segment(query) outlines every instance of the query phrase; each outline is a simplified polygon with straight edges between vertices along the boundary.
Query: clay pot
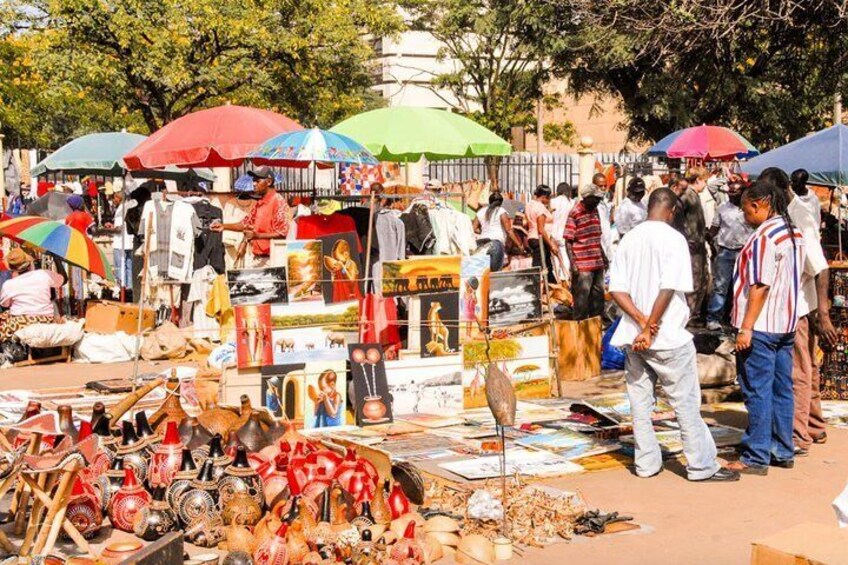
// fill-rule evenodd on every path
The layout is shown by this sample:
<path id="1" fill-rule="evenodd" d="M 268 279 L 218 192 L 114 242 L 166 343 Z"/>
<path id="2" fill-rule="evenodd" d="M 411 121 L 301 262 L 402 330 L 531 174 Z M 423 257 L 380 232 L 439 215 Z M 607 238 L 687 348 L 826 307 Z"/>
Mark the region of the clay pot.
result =
<path id="1" fill-rule="evenodd" d="M 224 539 L 225 531 L 220 515 L 216 514 L 208 514 L 200 517 L 192 524 L 184 529 L 184 540 L 197 546 L 210 548 L 215 546 Z"/>
<path id="2" fill-rule="evenodd" d="M 168 395 L 165 401 L 157 411 L 153 413 L 150 420 L 154 424 L 156 433 L 161 434 L 165 432 L 168 422 L 174 422 L 179 425 L 187 415 L 181 404 L 180 391 L 180 380 L 174 377 L 170 377 L 166 384 L 166 392 Z"/>
<path id="3" fill-rule="evenodd" d="M 236 492 L 230 496 L 227 502 L 223 503 L 222 520 L 226 524 L 246 526 L 255 526 L 262 517 L 262 509 L 258 503 L 246 492 Z"/>
<path id="4" fill-rule="evenodd" d="M 160 441 L 159 436 L 155 433 L 150 425 L 145 412 L 142 410 L 135 413 L 135 430 L 138 437 L 146 441 L 148 445 L 156 444 Z"/>
<path id="5" fill-rule="evenodd" d="M 316 464 L 311 464 L 307 463 L 306 466 L 307 473 L 306 474 L 308 482 L 303 487 L 302 493 L 305 498 L 312 500 L 317 500 L 332 484 L 331 479 L 325 474 L 325 470 Z"/>
<path id="6" fill-rule="evenodd" d="M 267 463 L 257 471 L 263 482 L 263 486 L 265 501 L 268 507 L 271 508 L 279 501 L 278 499 L 283 495 L 288 486 L 288 480 L 286 472 L 288 461 L 288 456 L 282 452 L 272 463 Z"/>
<path id="7" fill-rule="evenodd" d="M 395 483 L 387 500 L 388 506 L 391 512 L 392 519 L 394 520 L 407 513 L 410 511 L 410 503 L 399 484 Z"/>
<path id="8" fill-rule="evenodd" d="M 133 425 L 129 421 L 124 421 L 122 425 L 122 437 L 121 442 L 117 449 L 117 454 L 123 457 L 124 461 L 124 467 L 132 468 L 137 479 L 142 483 L 147 480 L 149 454 L 146 448 L 148 443 L 144 440 L 139 438 Z"/>
<path id="9" fill-rule="evenodd" d="M 125 474 L 123 484 L 110 500 L 108 513 L 111 524 L 115 528 L 127 532 L 133 532 L 133 521 L 137 513 L 151 502 L 151 496 L 137 480 L 132 468 L 128 467 L 124 469 Z"/>
<path id="10" fill-rule="evenodd" d="M 237 435 L 242 444 L 251 452 L 256 453 L 260 451 L 267 446 L 271 445 L 271 441 L 267 435 L 260 421 L 260 414 L 257 412 L 252 412 L 245 423 L 237 430 Z"/>
<path id="11" fill-rule="evenodd" d="M 307 442 L 307 438 L 298 432 L 293 422 L 290 421 L 283 424 L 285 430 L 279 441 L 281 450 L 285 450 L 283 444 L 287 444 L 292 451 L 299 444 Z"/>
<path id="12" fill-rule="evenodd" d="M 73 418 L 73 412 L 71 406 L 67 405 L 60 405 L 57 410 L 59 419 L 59 428 L 64 436 L 70 437 L 75 444 L 79 441 L 79 429 L 74 425 Z"/>
<path id="13" fill-rule="evenodd" d="M 151 488 L 166 487 L 170 485 L 181 466 L 183 454 L 183 445 L 179 437 L 176 421 L 168 421 L 164 438 L 151 456 L 150 463 L 148 481 Z"/>
<path id="14" fill-rule="evenodd" d="M 92 409 L 92 413 L 90 421 L 92 426 L 96 426 L 98 420 L 106 414 L 106 408 L 104 402 L 98 401 L 93 404 Z"/>
<path id="15" fill-rule="evenodd" d="M 251 496 L 261 508 L 264 503 L 264 496 L 262 480 L 256 472 L 250 465 L 247 458 L 247 453 L 244 447 L 239 447 L 233 463 L 227 467 L 218 483 L 220 494 L 221 505 L 225 506 L 236 492 L 243 492 Z"/>
<path id="16" fill-rule="evenodd" d="M 301 563 L 304 557 L 309 553 L 310 549 L 305 536 L 302 525 L 298 523 L 291 525 L 288 532 L 287 541 L 288 557 L 290 563 Z"/>
<path id="17" fill-rule="evenodd" d="M 87 540 L 94 537 L 101 527 L 103 519 L 103 513 L 100 501 L 94 488 L 89 484 L 85 483 L 78 477 L 73 485 L 65 516 Z"/>
<path id="18" fill-rule="evenodd" d="M 344 458 L 335 452 L 328 449 L 320 449 L 307 455 L 307 463 L 320 465 L 319 466 L 325 470 L 325 475 L 329 478 L 333 478 L 337 469 L 341 464 L 343 462 Z"/>
<path id="19" fill-rule="evenodd" d="M 390 558 L 400 561 L 410 559 L 416 563 L 424 563 L 425 547 L 421 540 L 416 538 L 416 525 L 415 521 L 410 521 L 406 528 L 403 536 L 397 543 L 393 545 L 390 551 Z"/>
<path id="20" fill-rule="evenodd" d="M 189 416 L 180 421 L 179 428 L 180 438 L 183 443 L 189 450 L 193 451 L 205 445 L 211 440 L 212 436 L 200 423 L 197 418 Z"/>
<path id="21" fill-rule="evenodd" d="M 181 455 L 181 465 L 175 474 L 170 484 L 166 489 L 165 500 L 173 511 L 177 513 L 179 498 L 190 486 L 191 481 L 197 476 L 197 468 L 189 450 L 184 448 Z"/>
<path id="22" fill-rule="evenodd" d="M 216 406 L 212 406 L 197 416 L 197 418 L 201 425 L 212 434 L 217 434 L 224 436 L 239 420 L 239 416 L 229 410 Z"/>
<path id="23" fill-rule="evenodd" d="M 380 524 L 384 524 L 389 523 L 392 519 L 392 513 L 387 500 L 390 490 L 390 480 L 385 480 L 382 488 L 378 488 L 375 492 L 371 502 L 372 512 L 377 523 Z"/>
<path id="24" fill-rule="evenodd" d="M 488 565 L 493 565 L 495 561 L 495 555 L 494 546 L 491 541 L 479 534 L 471 534 L 462 538 L 457 548 L 455 558 L 457 563 L 461 564 Z"/>
<path id="25" fill-rule="evenodd" d="M 160 538 L 177 527 L 177 519 L 176 515 L 164 499 L 165 493 L 164 487 L 158 487 L 154 493 L 153 498 L 149 505 L 142 508 L 135 516 L 133 523 L 133 531 L 136 536 L 146 541 L 154 541 Z"/>
<path id="26" fill-rule="evenodd" d="M 273 423 L 267 427 L 266 435 L 270 443 L 278 446 L 279 442 L 284 435 L 288 431 L 288 426 L 287 426 L 276 419 L 273 419 Z"/>
<path id="27" fill-rule="evenodd" d="M 337 534 L 331 523 L 332 516 L 331 507 L 331 498 L 329 490 L 325 490 L 321 497 L 320 516 L 318 523 L 310 528 L 305 528 L 305 533 L 307 540 L 311 547 L 320 547 L 333 544 L 337 538 Z"/>
<path id="28" fill-rule="evenodd" d="M 110 419 L 104 415 L 93 422 L 93 432 L 98 436 L 102 447 L 114 453 L 117 449 L 119 443 L 118 438 L 114 435 L 110 426 Z"/>
<path id="29" fill-rule="evenodd" d="M 233 462 L 233 458 L 229 456 L 224 452 L 222 442 L 222 437 L 216 434 L 210 441 L 208 445 L 207 460 L 212 462 L 213 470 L 213 476 L 216 482 L 222 477 L 226 468 Z"/>
<path id="30" fill-rule="evenodd" d="M 213 462 L 207 459 L 197 476 L 191 481 L 189 487 L 178 499 L 178 515 L 181 522 L 187 526 L 191 526 L 200 520 L 213 518 L 218 514 L 217 505 L 219 495 L 217 482 L 213 474 Z"/>
<path id="31" fill-rule="evenodd" d="M 350 523 L 357 528 L 360 532 L 374 525 L 376 522 L 371 512 L 371 506 L 369 500 L 363 500 L 360 504 L 360 510 L 358 514 Z"/>
<path id="32" fill-rule="evenodd" d="M 227 440 L 224 446 L 224 451 L 227 456 L 234 459 L 237 451 L 239 447 L 244 447 L 239 438 L 235 430 L 231 430 L 227 436 Z"/>
<path id="33" fill-rule="evenodd" d="M 143 546 L 142 542 L 135 540 L 125 540 L 109 544 L 101 553 L 102 560 L 109 564 L 115 564 L 123 562 L 127 558 L 140 550 Z"/>
<path id="34" fill-rule="evenodd" d="M 123 484 L 124 473 L 124 461 L 122 456 L 115 456 L 109 469 L 91 484 L 94 489 L 100 503 L 102 512 L 107 513 L 111 499 Z"/>
<path id="35" fill-rule="evenodd" d="M 288 561 L 288 553 L 286 537 L 289 525 L 283 522 L 274 535 L 259 545 L 253 555 L 254 565 L 287 565 Z"/>
<path id="36" fill-rule="evenodd" d="M 233 552 L 245 552 L 250 555 L 255 551 L 257 544 L 256 539 L 249 529 L 240 525 L 231 525 L 224 528 L 228 551 Z"/>

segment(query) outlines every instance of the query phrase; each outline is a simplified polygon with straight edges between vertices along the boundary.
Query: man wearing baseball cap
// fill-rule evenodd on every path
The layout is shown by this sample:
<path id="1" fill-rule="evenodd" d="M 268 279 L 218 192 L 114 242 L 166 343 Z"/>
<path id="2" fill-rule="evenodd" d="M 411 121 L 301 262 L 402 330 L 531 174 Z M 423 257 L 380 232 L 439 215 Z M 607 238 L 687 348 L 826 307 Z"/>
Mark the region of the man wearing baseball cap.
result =
<path id="1" fill-rule="evenodd" d="M 604 270 L 609 266 L 601 244 L 602 230 L 598 207 L 605 195 L 604 191 L 598 186 L 593 183 L 584 186 L 579 190 L 580 201 L 572 208 L 567 220 L 564 235 L 572 276 L 573 316 L 576 321 L 602 315 L 604 306 Z"/>
<path id="2" fill-rule="evenodd" d="M 283 239 L 287 236 L 292 217 L 291 211 L 285 199 L 274 190 L 274 177 L 273 170 L 267 166 L 263 166 L 247 173 L 253 180 L 253 190 L 259 199 L 245 218 L 240 223 L 220 224 L 214 224 L 209 228 L 215 231 L 231 230 L 244 233 L 245 239 L 250 242 L 252 260 L 250 264 L 254 267 L 263 267 L 267 265 L 270 258 L 271 239 Z"/>

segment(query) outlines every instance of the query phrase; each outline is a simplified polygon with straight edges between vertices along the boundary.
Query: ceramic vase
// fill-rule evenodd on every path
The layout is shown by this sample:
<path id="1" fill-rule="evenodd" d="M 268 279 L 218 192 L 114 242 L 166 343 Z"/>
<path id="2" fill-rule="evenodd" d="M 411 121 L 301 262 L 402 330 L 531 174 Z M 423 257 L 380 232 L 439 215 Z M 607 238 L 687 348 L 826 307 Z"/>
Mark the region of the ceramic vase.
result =
<path id="1" fill-rule="evenodd" d="M 117 451 L 119 441 L 110 427 L 110 419 L 104 415 L 93 422 L 93 432 L 98 435 L 101 447 L 113 453 Z"/>
<path id="2" fill-rule="evenodd" d="M 166 392 L 168 396 L 165 401 L 157 411 L 152 415 L 151 420 L 154 424 L 156 433 L 162 435 L 166 430 L 168 422 L 175 422 L 178 426 L 187 415 L 182 406 L 180 394 L 180 378 L 170 377 L 166 384 Z"/>
<path id="3" fill-rule="evenodd" d="M 324 469 L 324 473 L 328 478 L 332 478 L 343 461 L 345 459 L 335 452 L 327 449 L 320 449 L 307 455 L 307 463 L 313 463 L 318 465 Z"/>
<path id="4" fill-rule="evenodd" d="M 381 396 L 364 397 L 364 402 L 362 410 L 363 421 L 372 423 L 383 421 L 387 412 L 387 408 Z"/>
<path id="5" fill-rule="evenodd" d="M 401 562 L 408 560 L 413 563 L 424 563 L 424 547 L 421 541 L 416 538 L 416 524 L 414 520 L 410 520 L 405 530 L 403 537 L 396 542 L 391 548 L 389 554 L 392 559 Z"/>
<path id="6" fill-rule="evenodd" d="M 261 423 L 260 418 L 260 413 L 256 411 L 252 411 L 246 422 L 237 430 L 238 437 L 241 442 L 250 452 L 257 453 L 272 443 Z"/>
<path id="7" fill-rule="evenodd" d="M 389 523 L 392 519 L 392 513 L 387 500 L 390 490 L 390 480 L 385 480 L 382 487 L 376 489 L 373 496 L 371 506 L 372 513 L 377 523 L 382 524 Z"/>
<path id="8" fill-rule="evenodd" d="M 125 474 L 123 484 L 110 500 L 108 514 L 111 523 L 114 528 L 127 532 L 133 532 L 133 521 L 137 513 L 151 502 L 151 496 L 137 480 L 132 468 L 128 467 L 124 469 Z"/>
<path id="9" fill-rule="evenodd" d="M 146 441 L 138 437 L 132 423 L 124 421 L 122 426 L 122 435 L 121 442 L 117 449 L 117 454 L 123 457 L 125 468 L 131 468 L 138 480 L 143 483 L 147 478 L 149 463 L 149 454 Z"/>
<path id="10" fill-rule="evenodd" d="M 255 565 L 287 565 L 288 559 L 287 539 L 286 538 L 289 526 L 284 521 L 275 534 L 261 544 L 254 552 L 253 557 Z"/>
<path id="11" fill-rule="evenodd" d="M 256 472 L 250 465 L 247 457 L 247 453 L 244 447 L 238 447 L 233 463 L 226 468 L 218 483 L 220 493 L 221 507 L 225 506 L 234 494 L 240 492 L 246 493 L 253 498 L 260 507 L 265 503 L 262 480 Z"/>
<path id="12" fill-rule="evenodd" d="M 141 410 L 135 413 L 135 430 L 138 437 L 147 442 L 147 445 L 152 447 L 159 443 L 160 439 L 158 435 L 155 433 L 150 425 L 145 411 Z"/>
<path id="13" fill-rule="evenodd" d="M 400 484 L 395 483 L 387 500 L 388 506 L 391 512 L 392 521 L 396 519 L 410 511 L 410 504 L 408 499 L 401 488 Z"/>
<path id="14" fill-rule="evenodd" d="M 317 548 L 332 544 L 336 541 L 337 535 L 335 530 L 332 526 L 331 498 L 329 490 L 325 490 L 321 497 L 319 520 L 316 524 L 305 531 L 305 534 L 310 547 Z"/>
<path id="15" fill-rule="evenodd" d="M 176 422 L 170 420 L 167 424 L 164 438 L 151 455 L 148 477 L 148 482 L 151 488 L 166 487 L 172 482 L 176 473 L 181 467 L 184 446 L 180 440 Z"/>
<path id="16" fill-rule="evenodd" d="M 213 473 L 213 462 L 207 459 L 196 477 L 191 481 L 188 489 L 179 497 L 178 506 L 178 515 L 181 522 L 187 526 L 191 526 L 200 520 L 213 518 L 218 515 L 218 508 L 217 504 L 219 496 L 218 485 Z"/>
<path id="17" fill-rule="evenodd" d="M 146 541 L 154 541 L 160 538 L 177 527 L 177 517 L 173 511 L 165 500 L 165 491 L 164 487 L 158 487 L 155 490 L 150 504 L 140 509 L 136 514 L 133 523 L 133 531 L 136 536 Z"/>
<path id="18" fill-rule="evenodd" d="M 92 409 L 92 413 L 90 421 L 92 426 L 96 426 L 98 420 L 106 414 L 106 408 L 104 402 L 98 401 L 93 404 Z"/>
<path id="19" fill-rule="evenodd" d="M 77 477 L 74 483 L 66 510 L 65 516 L 87 540 L 93 537 L 100 529 L 103 519 L 103 513 L 98 495 L 94 488 Z"/>
<path id="20" fill-rule="evenodd" d="M 124 476 L 124 464 L 123 457 L 119 456 L 115 456 L 109 469 L 99 477 L 91 484 L 95 491 L 100 502 L 102 512 L 105 513 L 108 511 L 110 500 L 122 485 Z"/>
<path id="21" fill-rule="evenodd" d="M 280 453 L 272 463 L 267 463 L 262 471 L 257 470 L 263 482 L 263 488 L 265 497 L 265 501 L 268 507 L 272 508 L 284 494 L 288 486 L 288 480 L 286 470 L 288 463 L 288 455 L 285 453 Z"/>
<path id="22" fill-rule="evenodd" d="M 194 451 L 206 445 L 211 440 L 212 436 L 199 422 L 196 417 L 189 416 L 180 421 L 179 428 L 180 438 L 183 443 L 189 450 Z"/>
<path id="23" fill-rule="evenodd" d="M 223 476 L 225 470 L 233 461 L 232 457 L 228 456 L 223 450 L 222 439 L 220 435 L 216 434 L 209 442 L 206 460 L 212 462 L 213 476 L 216 482 Z"/>
<path id="24" fill-rule="evenodd" d="M 178 511 L 179 498 L 190 486 L 191 481 L 196 477 L 198 473 L 197 468 L 189 450 L 185 447 L 182 452 L 181 465 L 175 474 L 172 481 L 166 490 L 165 499 L 169 506 L 174 512 Z"/>
<path id="25" fill-rule="evenodd" d="M 63 436 L 70 437 L 75 444 L 79 441 L 79 429 L 74 425 L 73 418 L 73 412 L 71 406 L 67 405 L 60 405 L 57 410 L 59 419 L 59 428 Z"/>
<path id="26" fill-rule="evenodd" d="M 236 492 L 230 496 L 227 502 L 222 504 L 222 517 L 224 524 L 229 525 L 254 526 L 262 518 L 262 509 L 255 499 L 245 492 Z"/>

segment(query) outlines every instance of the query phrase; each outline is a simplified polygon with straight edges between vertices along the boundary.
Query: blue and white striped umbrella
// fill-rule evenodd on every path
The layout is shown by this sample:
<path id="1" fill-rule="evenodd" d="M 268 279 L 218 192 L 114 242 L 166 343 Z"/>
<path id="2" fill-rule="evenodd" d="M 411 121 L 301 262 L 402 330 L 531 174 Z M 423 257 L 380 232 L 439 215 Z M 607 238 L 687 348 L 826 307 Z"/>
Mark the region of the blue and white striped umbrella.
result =
<path id="1" fill-rule="evenodd" d="M 313 128 L 280 134 L 263 143 L 249 155 L 255 164 L 302 168 L 313 162 L 320 164 L 342 163 L 360 165 L 378 165 L 379 161 L 361 144 L 346 136 L 317 128 Z"/>

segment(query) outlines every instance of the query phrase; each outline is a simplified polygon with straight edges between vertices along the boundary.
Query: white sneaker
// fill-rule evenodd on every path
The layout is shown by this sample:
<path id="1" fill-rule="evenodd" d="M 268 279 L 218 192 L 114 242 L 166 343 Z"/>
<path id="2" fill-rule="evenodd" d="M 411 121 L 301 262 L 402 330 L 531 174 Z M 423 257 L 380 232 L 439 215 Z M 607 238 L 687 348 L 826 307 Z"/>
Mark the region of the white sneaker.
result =
<path id="1" fill-rule="evenodd" d="M 716 321 L 709 321 L 706 326 L 707 330 L 712 331 L 718 331 L 722 329 L 722 325 L 718 322 Z"/>

